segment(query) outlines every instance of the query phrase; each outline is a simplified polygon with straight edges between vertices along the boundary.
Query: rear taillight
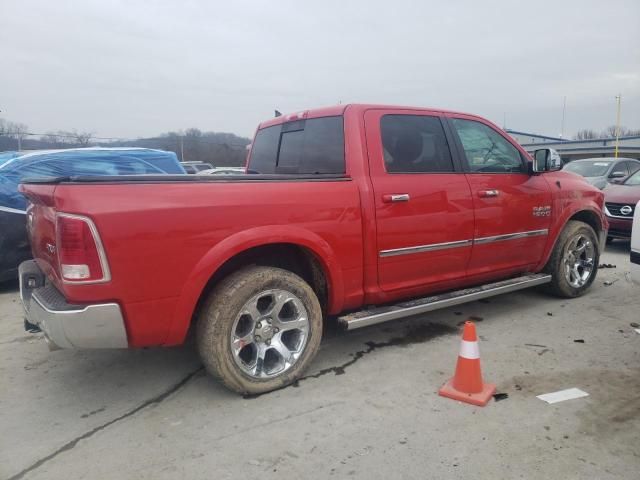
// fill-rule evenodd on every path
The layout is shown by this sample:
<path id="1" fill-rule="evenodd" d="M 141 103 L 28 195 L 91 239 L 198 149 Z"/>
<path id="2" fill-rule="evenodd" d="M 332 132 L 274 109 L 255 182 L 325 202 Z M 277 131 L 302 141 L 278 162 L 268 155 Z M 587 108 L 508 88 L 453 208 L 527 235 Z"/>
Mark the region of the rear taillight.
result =
<path id="1" fill-rule="evenodd" d="M 56 217 L 56 247 L 62 280 L 69 283 L 91 283 L 104 282 L 110 280 L 110 275 L 106 258 L 96 227 L 89 218 L 77 215 L 58 213 Z"/>

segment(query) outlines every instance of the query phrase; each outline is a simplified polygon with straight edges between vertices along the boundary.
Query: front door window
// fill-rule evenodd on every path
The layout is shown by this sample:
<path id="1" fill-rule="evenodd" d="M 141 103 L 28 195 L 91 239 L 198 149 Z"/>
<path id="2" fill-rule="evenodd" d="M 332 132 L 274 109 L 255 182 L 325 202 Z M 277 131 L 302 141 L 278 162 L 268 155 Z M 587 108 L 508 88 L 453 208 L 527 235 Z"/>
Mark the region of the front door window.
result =
<path id="1" fill-rule="evenodd" d="M 510 173 L 525 172 L 524 163 L 519 150 L 494 130 L 488 126 L 476 121 L 454 118 L 452 122 L 457 132 L 463 147 L 468 164 L 470 172 L 493 173 Z"/>

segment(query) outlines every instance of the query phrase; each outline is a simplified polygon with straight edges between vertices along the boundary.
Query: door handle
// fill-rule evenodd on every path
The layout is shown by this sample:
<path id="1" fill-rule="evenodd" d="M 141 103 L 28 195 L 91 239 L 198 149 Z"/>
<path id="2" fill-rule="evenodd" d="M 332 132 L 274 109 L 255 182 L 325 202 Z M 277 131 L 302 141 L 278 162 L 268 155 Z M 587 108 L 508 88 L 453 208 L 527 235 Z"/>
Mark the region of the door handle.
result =
<path id="1" fill-rule="evenodd" d="M 496 197 L 500 194 L 499 190 L 491 189 L 493 190 L 482 190 L 478 191 L 478 196 L 484 198 L 492 197 Z"/>
<path id="2" fill-rule="evenodd" d="M 382 197 L 384 203 L 388 203 L 407 202 L 410 200 L 410 195 L 405 193 L 406 194 L 387 194 Z"/>

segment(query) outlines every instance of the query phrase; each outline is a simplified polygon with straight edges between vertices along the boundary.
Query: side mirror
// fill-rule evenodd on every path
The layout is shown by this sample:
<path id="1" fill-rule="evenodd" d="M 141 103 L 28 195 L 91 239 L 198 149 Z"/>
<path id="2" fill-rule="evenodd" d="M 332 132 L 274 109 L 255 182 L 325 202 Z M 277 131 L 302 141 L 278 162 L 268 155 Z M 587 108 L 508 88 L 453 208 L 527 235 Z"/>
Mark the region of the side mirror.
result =
<path id="1" fill-rule="evenodd" d="M 556 150 L 548 148 L 534 150 L 533 159 L 533 171 L 537 173 L 560 170 L 562 167 L 562 163 L 560 155 Z"/>
<path id="2" fill-rule="evenodd" d="M 627 176 L 624 172 L 616 171 L 618 172 L 614 172 L 609 175 L 609 178 L 616 179 L 621 179 L 626 177 Z"/>

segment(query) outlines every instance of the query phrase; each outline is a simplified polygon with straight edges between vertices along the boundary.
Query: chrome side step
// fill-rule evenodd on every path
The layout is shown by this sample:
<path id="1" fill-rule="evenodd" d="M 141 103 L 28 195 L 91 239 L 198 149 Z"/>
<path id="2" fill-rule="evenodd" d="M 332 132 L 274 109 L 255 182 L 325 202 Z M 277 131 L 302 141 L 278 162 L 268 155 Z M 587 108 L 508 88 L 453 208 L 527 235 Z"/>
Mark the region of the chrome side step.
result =
<path id="1" fill-rule="evenodd" d="M 393 305 L 381 306 L 355 312 L 338 317 L 338 322 L 348 330 L 351 330 L 384 322 L 398 319 L 485 298 L 548 283 L 551 281 L 551 275 L 543 274 L 532 274 L 506 280 L 451 292 L 439 295 L 403 302 Z"/>

